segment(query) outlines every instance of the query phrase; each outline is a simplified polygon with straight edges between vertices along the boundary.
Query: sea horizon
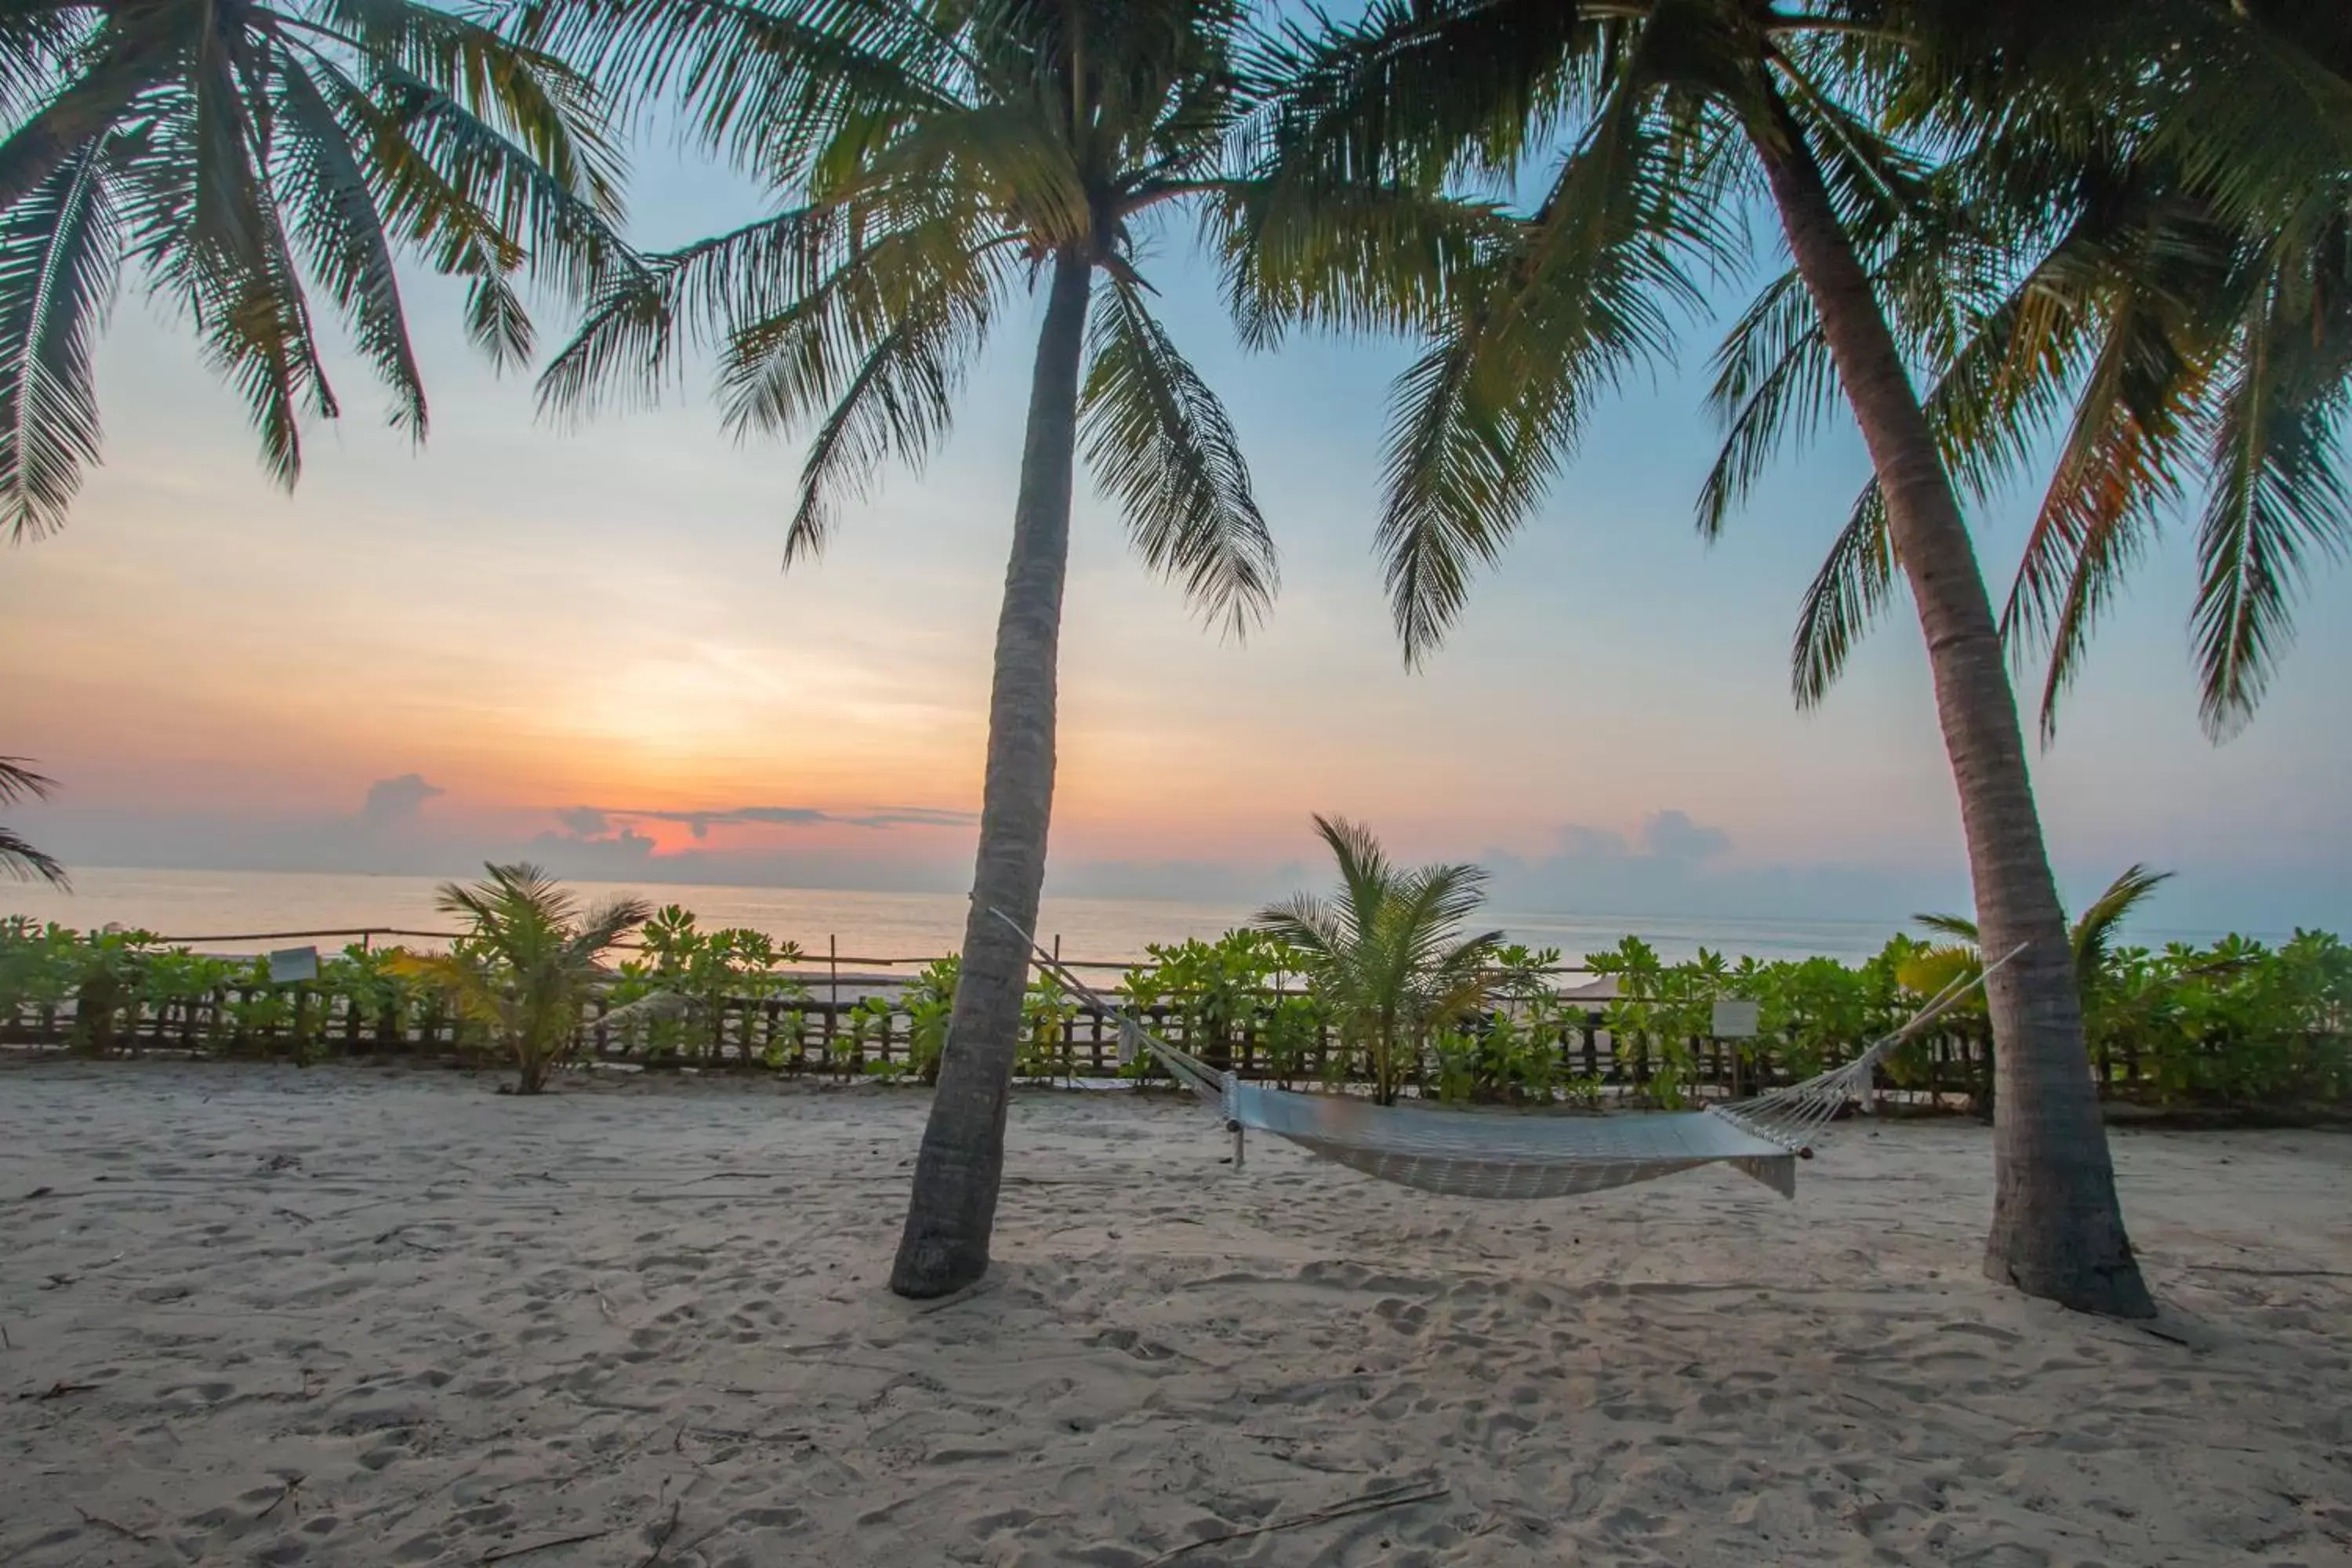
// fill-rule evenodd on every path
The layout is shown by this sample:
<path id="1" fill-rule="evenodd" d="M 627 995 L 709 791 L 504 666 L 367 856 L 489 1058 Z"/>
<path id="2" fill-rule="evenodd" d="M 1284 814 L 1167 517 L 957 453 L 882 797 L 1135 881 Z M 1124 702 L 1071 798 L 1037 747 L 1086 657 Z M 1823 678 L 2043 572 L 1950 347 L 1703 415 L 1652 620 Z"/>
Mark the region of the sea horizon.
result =
<path id="1" fill-rule="evenodd" d="M 451 921 L 434 909 L 434 893 L 448 878 L 386 873 L 92 867 L 76 869 L 70 891 L 28 884 L 0 887 L 0 917 L 23 916 L 88 931 L 113 925 L 202 949 L 255 951 L 260 942 L 319 937 L 319 946 L 340 947 L 332 936 L 364 931 L 446 932 Z M 963 894 L 677 882 L 566 880 L 587 901 L 629 893 L 692 911 L 705 929 L 745 926 L 798 944 L 809 962 L 907 963 L 960 950 L 967 900 Z M 1568 967 L 1632 934 L 1672 962 L 1692 958 L 1702 949 L 1763 961 L 1822 956 L 1851 963 L 1874 956 L 1898 930 L 1920 934 L 1910 921 L 1685 914 L 1620 915 L 1494 908 L 1471 923 L 1535 948 L 1559 948 Z M 1256 906 L 1144 897 L 1049 896 L 1041 904 L 1038 940 L 1072 961 L 1108 963 L 1142 960 L 1150 944 L 1213 938 L 1253 919 Z M 2226 931 L 2146 926 L 2131 928 L 2126 940 L 2152 945 L 2173 940 L 2209 942 Z M 2293 933 L 2257 931 L 2240 933 L 2274 941 Z"/>

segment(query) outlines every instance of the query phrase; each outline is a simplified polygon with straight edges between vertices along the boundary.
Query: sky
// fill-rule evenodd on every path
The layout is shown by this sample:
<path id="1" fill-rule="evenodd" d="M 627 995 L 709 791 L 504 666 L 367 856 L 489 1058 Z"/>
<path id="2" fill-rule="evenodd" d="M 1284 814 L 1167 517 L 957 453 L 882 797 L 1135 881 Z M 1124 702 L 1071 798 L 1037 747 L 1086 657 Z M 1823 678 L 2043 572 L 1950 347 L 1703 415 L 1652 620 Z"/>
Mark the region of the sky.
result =
<path id="1" fill-rule="evenodd" d="M 456 290 L 412 268 L 406 293 L 433 401 L 423 450 L 382 423 L 387 402 L 347 355 L 334 362 L 345 417 L 310 433 L 305 475 L 290 498 L 263 475 L 240 410 L 176 322 L 132 287 L 100 355 L 106 451 L 61 534 L 0 552 L 0 752 L 35 758 L 61 789 L 8 821 L 73 865 L 457 873 L 523 853 L 577 878 L 955 891 L 969 884 L 992 642 L 1009 527 L 1035 310 L 1012 310 L 967 385 L 955 433 L 920 473 L 891 473 L 818 561 L 780 569 L 800 453 L 790 440 L 728 437 L 698 384 L 662 408 L 563 426 L 537 417 L 528 376 L 498 376 L 461 341 Z M 1254 900 L 1319 875 L 1311 812 L 1365 819 L 1404 858 L 1481 860 L 1507 910 L 1871 920 L 1967 904 L 1966 864 L 1916 619 L 1900 604 L 1820 710 L 1794 709 L 1785 656 L 1798 601 L 1867 470 L 1845 426 L 1783 462 L 1723 541 L 1703 544 L 1690 518 L 1717 432 L 1701 397 L 1716 326 L 1693 323 L 1679 359 L 1603 409 L 1531 525 L 1475 589 L 1458 632 L 1422 672 L 1402 667 L 1371 548 L 1387 384 L 1409 357 L 1405 344 L 1300 339 L 1270 354 L 1238 348 L 1181 227 L 1146 258 L 1171 330 L 1228 403 L 1284 556 L 1273 619 L 1242 644 L 1205 632 L 1129 552 L 1118 513 L 1080 479 L 1062 655 L 1061 748 L 1049 886 L 1067 894 Z M 2176 527 L 2108 624 L 2035 775 L 2054 864 L 2077 905 L 2134 861 L 2178 871 L 2150 919 L 2179 931 L 2352 925 L 2351 574 L 2322 565 L 2302 604 L 2302 637 L 2252 729 L 2218 749 L 2199 731 L 2186 626 L 2195 563 Z M 647 244 L 677 243 L 744 221 L 761 198 L 732 175 L 664 145 L 640 152 L 632 226 Z M 1979 547 L 1998 592 L 2021 546 L 2031 486 L 1977 511 Z"/>

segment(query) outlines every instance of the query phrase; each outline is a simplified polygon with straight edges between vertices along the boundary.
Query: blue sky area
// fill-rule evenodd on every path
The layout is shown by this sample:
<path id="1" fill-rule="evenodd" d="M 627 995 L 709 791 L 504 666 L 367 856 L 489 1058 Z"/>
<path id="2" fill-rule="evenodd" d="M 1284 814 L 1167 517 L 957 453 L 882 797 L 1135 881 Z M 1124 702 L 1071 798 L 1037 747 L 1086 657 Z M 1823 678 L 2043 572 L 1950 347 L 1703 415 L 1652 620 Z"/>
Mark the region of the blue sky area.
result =
<path id="1" fill-rule="evenodd" d="M 789 442 L 732 442 L 701 395 L 569 430 L 536 419 L 527 379 L 495 377 L 457 335 L 455 290 L 412 272 L 410 301 L 433 398 L 433 437 L 421 454 L 381 425 L 382 398 L 346 357 L 340 426 L 313 432 L 304 483 L 288 499 L 261 475 L 237 408 L 149 300 L 127 294 L 102 356 L 107 456 L 65 533 L 0 555 L 0 751 L 37 757 L 64 792 L 13 823 L 78 863 L 451 872 L 525 849 L 572 876 L 955 889 L 968 874 L 991 637 L 1006 542 L 1034 314 L 1016 310 L 970 383 L 958 432 L 922 475 L 893 474 L 819 563 L 777 569 L 799 454 Z M 1865 473 L 1858 443 L 1843 426 L 1783 465 L 1721 544 L 1703 546 L 1690 519 L 1715 433 L 1701 399 L 1713 325 L 1690 330 L 1681 362 L 1604 409 L 1534 524 L 1477 590 L 1458 635 L 1423 674 L 1402 669 L 1370 548 L 1386 386 L 1407 349 L 1303 339 L 1271 355 L 1238 349 L 1181 226 L 1149 258 L 1171 329 L 1229 402 L 1283 548 L 1284 592 L 1272 623 L 1244 647 L 1219 643 L 1131 560 L 1115 511 L 1082 489 L 1069 588 L 1054 883 L 1064 891 L 1221 899 L 1279 890 L 1313 861 L 1309 811 L 1361 816 L 1409 857 L 1479 858 L 1497 868 L 1497 901 L 1526 910 L 1876 919 L 1967 901 L 1956 809 L 1908 602 L 1883 625 L 1823 710 L 1800 715 L 1789 700 L 1785 654 L 1798 599 Z M 2152 918 L 2174 930 L 2352 923 L 2351 713 L 2352 576 L 2324 566 L 2302 604 L 2303 637 L 2252 729 L 2221 749 L 2199 733 L 2185 622 L 2195 574 L 2186 529 L 2174 528 L 2106 628 L 2036 776 L 2055 859 L 2075 901 L 2134 860 L 2179 870 Z M 639 158 L 635 224 L 652 244 L 740 223 L 759 198 L 733 175 L 664 148 Z M 2021 492 L 1977 518 L 1987 575 L 2004 587 L 2031 507 Z"/>

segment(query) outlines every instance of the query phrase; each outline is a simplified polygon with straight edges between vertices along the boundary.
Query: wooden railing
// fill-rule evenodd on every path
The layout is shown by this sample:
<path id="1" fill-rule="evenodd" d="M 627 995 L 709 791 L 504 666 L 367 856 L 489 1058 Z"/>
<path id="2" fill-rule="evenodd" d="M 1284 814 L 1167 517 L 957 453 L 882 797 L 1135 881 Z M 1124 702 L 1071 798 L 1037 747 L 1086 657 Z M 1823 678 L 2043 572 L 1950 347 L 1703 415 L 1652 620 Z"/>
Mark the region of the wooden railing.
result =
<path id="1" fill-rule="evenodd" d="M 125 1005 L 100 1027 L 83 1030 L 70 1005 L 26 1008 L 0 1020 L 0 1046 L 131 1056 L 154 1054 L 307 1060 L 338 1057 L 493 1059 L 490 1042 L 478 1026 L 463 1023 L 430 996 L 378 1010 L 348 994 L 237 988 L 180 1002 Z M 688 1024 L 604 1026 L 603 1003 L 592 1004 L 581 1033 L 583 1058 L 649 1069 L 763 1070 L 845 1079 L 907 1076 L 915 1070 L 914 1020 L 904 1012 L 819 998 L 733 998 Z M 1154 1006 L 1142 1014 L 1155 1034 L 1248 1079 L 1297 1085 L 1352 1083 L 1366 1078 L 1365 1063 L 1326 1026 L 1286 1050 L 1251 1028 L 1220 1038 L 1192 1037 L 1181 1012 Z M 1549 1077 L 1618 1098 L 1644 1091 L 1655 1076 L 1661 1047 L 1612 1039 L 1601 1011 L 1566 1013 L 1529 1047 L 1549 1052 Z M 1055 1030 L 1032 1033 L 1022 1053 L 1021 1076 L 1034 1081 L 1095 1082 L 1151 1074 L 1119 1064 L 1118 1022 L 1104 1011 L 1072 1002 Z M 1734 1042 L 1698 1037 L 1682 1043 L 1677 1079 L 1702 1099 L 1753 1091 L 1792 1077 L 1787 1051 L 1769 1041 Z M 1980 1091 L 1987 1057 L 1964 1029 L 1920 1043 L 1917 1079 L 1903 1087 L 1930 1098 L 1968 1097 Z"/>
<path id="2" fill-rule="evenodd" d="M 307 1061 L 335 1058 L 397 1058 L 499 1064 L 481 1026 L 461 1022 L 428 994 L 391 1007 L 371 1006 L 363 997 L 301 987 L 228 989 L 179 1001 L 127 1004 L 84 1027 L 70 1003 L 0 1014 L 0 1048 L 111 1056 L 170 1055 Z M 592 1005 L 580 1040 L 585 1059 L 648 1070 L 767 1071 L 841 1079 L 909 1076 L 916 1071 L 915 1021 L 906 1011 L 827 998 L 734 998 L 688 1025 L 604 1024 L 604 1005 Z M 1826 1053 L 1801 1053 L 1771 1037 L 1736 1042 L 1692 1037 L 1669 1048 L 1654 1040 L 1613 1038 L 1603 1010 L 1562 1012 L 1525 1047 L 1544 1053 L 1530 1077 L 1567 1098 L 1617 1103 L 1648 1098 L 1670 1056 L 1681 1099 L 1709 1100 L 1753 1093 L 1844 1059 L 1860 1041 Z M 1285 1049 L 1253 1028 L 1222 1037 L 1192 1037 L 1181 1012 L 1157 1006 L 1143 1013 L 1154 1033 L 1244 1079 L 1298 1086 L 1361 1084 L 1370 1064 L 1325 1026 Z M 1878 1079 L 1881 1091 L 1923 1105 L 1989 1104 L 1992 1065 L 1981 1018 L 1971 1018 L 1911 1045 Z M 1059 1029 L 1024 1044 L 1019 1075 L 1033 1082 L 1084 1083 L 1156 1075 L 1119 1064 L 1117 1021 L 1104 1012 L 1071 1002 Z M 2135 1044 L 2095 1051 L 2094 1070 L 2103 1094 L 2115 1100 L 2209 1100 L 2169 1090 Z M 2308 1062 L 2338 1064 L 2303 1075 L 2298 1104 L 2352 1103 L 2342 1071 L 2347 1042 L 2330 1033 L 2294 1046 Z"/>

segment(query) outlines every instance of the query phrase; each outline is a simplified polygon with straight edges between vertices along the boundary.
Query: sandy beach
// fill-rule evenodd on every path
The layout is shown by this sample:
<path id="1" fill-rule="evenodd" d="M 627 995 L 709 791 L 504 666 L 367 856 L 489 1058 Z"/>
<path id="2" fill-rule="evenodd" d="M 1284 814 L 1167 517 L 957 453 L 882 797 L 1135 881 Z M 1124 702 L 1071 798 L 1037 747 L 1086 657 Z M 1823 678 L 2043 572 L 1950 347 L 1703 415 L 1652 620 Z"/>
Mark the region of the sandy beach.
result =
<path id="1" fill-rule="evenodd" d="M 18 1565 L 520 1563 L 529 1568 L 833 1564 L 1965 1563 L 1976 1566 L 2352 1563 L 2352 1135 L 2124 1131 L 2114 1138 L 2128 1219 L 2168 1315 L 2155 1330 L 2076 1317 L 1993 1288 L 1976 1268 L 1990 1188 L 1988 1133 L 1967 1124 L 1843 1126 L 1788 1203 L 1726 1171 L 1556 1204 L 1481 1205 L 1381 1186 L 1262 1141 L 1236 1175 L 1221 1130 L 1187 1101 L 1128 1095 L 1024 1095 L 1015 1106 L 995 1273 L 975 1294 L 919 1308 L 881 1289 L 924 1104 L 915 1092 L 667 1081 L 575 1085 L 536 1102 L 493 1095 L 491 1079 L 409 1069 L 13 1064 L 0 1068 L 0 1561 Z"/>

